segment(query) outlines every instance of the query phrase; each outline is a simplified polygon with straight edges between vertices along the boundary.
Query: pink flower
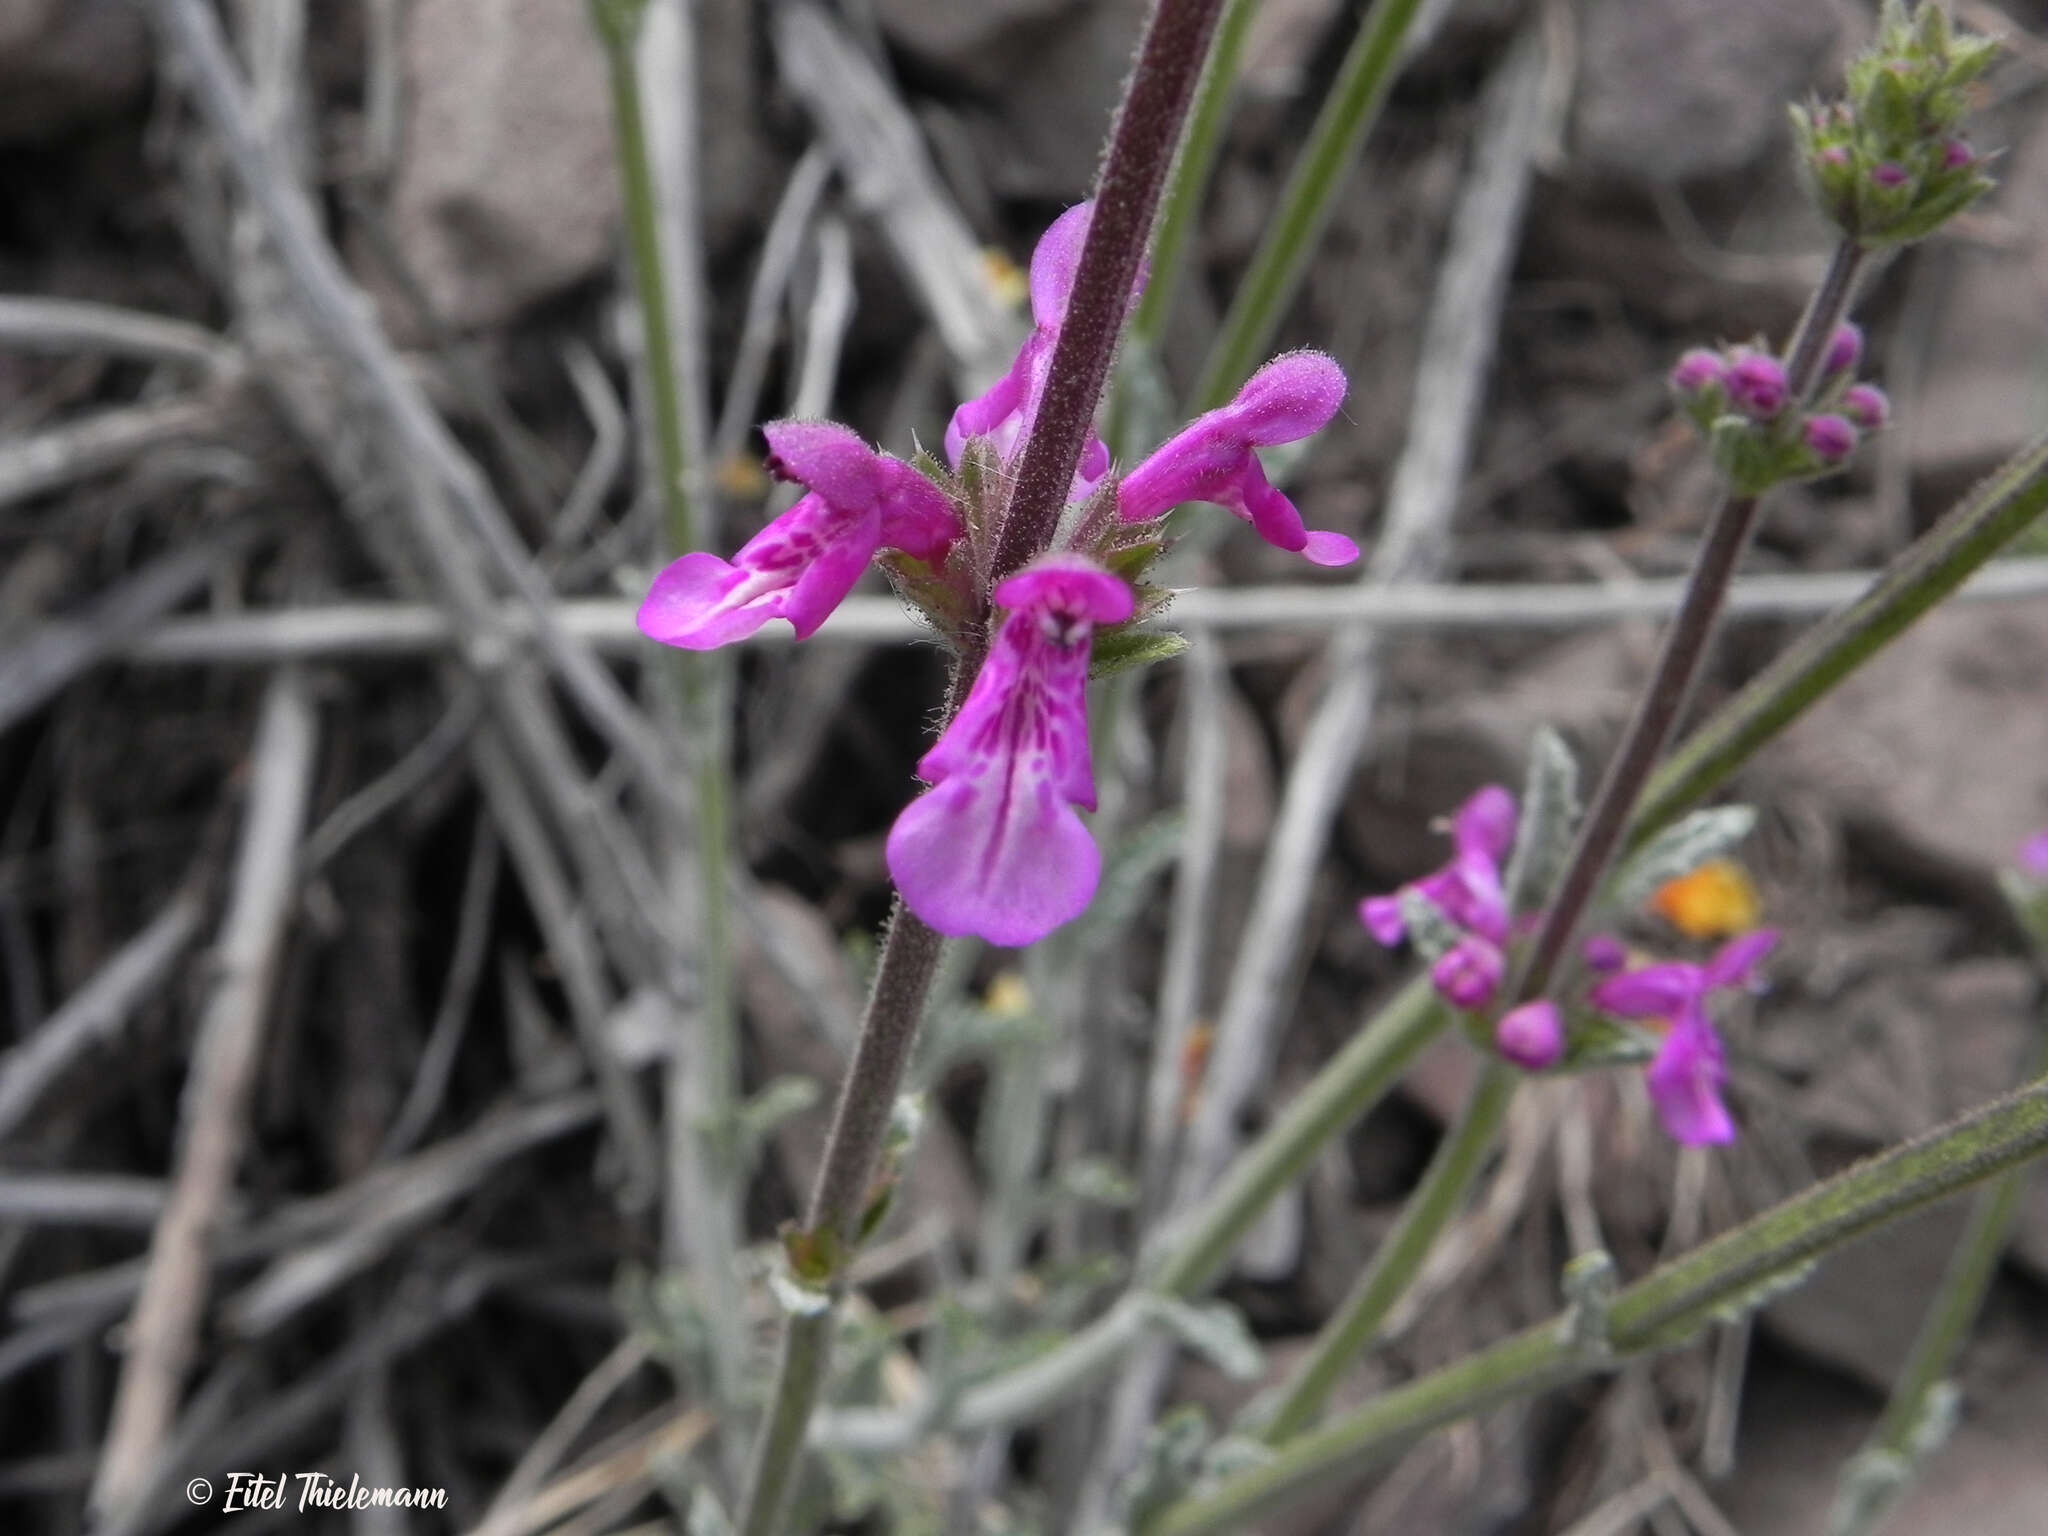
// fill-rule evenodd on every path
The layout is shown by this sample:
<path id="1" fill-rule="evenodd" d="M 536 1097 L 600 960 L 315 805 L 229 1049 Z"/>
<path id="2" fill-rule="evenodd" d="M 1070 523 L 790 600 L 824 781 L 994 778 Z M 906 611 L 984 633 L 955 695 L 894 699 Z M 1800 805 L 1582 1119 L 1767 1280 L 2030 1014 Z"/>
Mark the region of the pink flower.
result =
<path id="1" fill-rule="evenodd" d="M 1627 963 L 1627 949 L 1621 939 L 1612 934 L 1596 933 L 1587 937 L 1582 947 L 1582 957 L 1588 969 L 1597 975 L 1610 975 L 1623 969 Z"/>
<path id="2" fill-rule="evenodd" d="M 1119 516 L 1127 523 L 1159 518 L 1184 501 L 1208 501 L 1247 519 L 1268 543 L 1326 566 L 1347 564 L 1358 558 L 1357 544 L 1339 533 L 1307 531 L 1295 505 L 1268 482 L 1254 448 L 1293 442 L 1319 431 L 1337 411 L 1347 386 L 1339 365 L 1324 354 L 1305 350 L 1278 357 L 1254 374 L 1231 403 L 1197 418 L 1128 474 L 1119 485 Z"/>
<path id="3" fill-rule="evenodd" d="M 1543 1071 L 1556 1064 L 1564 1050 L 1564 1033 L 1561 1013 L 1554 1003 L 1546 999 L 1538 999 L 1511 1010 L 1499 1020 L 1495 1033 L 1496 1049 L 1503 1058 L 1529 1071 Z"/>
<path id="4" fill-rule="evenodd" d="M 944 436 L 949 464 L 958 469 L 966 442 L 975 436 L 992 438 L 998 458 L 1006 462 L 1018 448 L 1037 409 L 1073 285 L 1092 212 L 1092 203 L 1083 203 L 1067 210 L 1049 227 L 1034 250 L 1028 279 L 1035 327 L 1018 352 L 1009 371 L 984 394 L 957 407 Z M 1071 491 L 1075 500 L 1090 494 L 1111 466 L 1108 449 L 1090 428 Z M 1144 274 L 1141 269 L 1137 287 L 1142 289 Z"/>
<path id="5" fill-rule="evenodd" d="M 1778 943 L 1774 930 L 1759 929 L 1729 941 L 1705 965 L 1665 961 L 1608 978 L 1592 990 L 1593 1005 L 1619 1017 L 1668 1020 L 1669 1030 L 1646 1075 L 1647 1086 L 1669 1135 L 1686 1146 L 1732 1142 L 1736 1128 L 1720 1096 L 1726 1073 L 1723 1048 L 1706 1011 L 1712 992 L 1749 987 L 1756 968 Z"/>
<path id="6" fill-rule="evenodd" d="M 2026 841 L 2019 850 L 2018 861 L 2020 868 L 2028 874 L 2043 880 L 2048 880 L 2048 830 L 2044 830 Z"/>
<path id="7" fill-rule="evenodd" d="M 1959 138 L 1952 138 L 1943 146 L 1943 169 L 1954 170 L 1969 166 L 1975 162 L 1976 156 L 1974 149 L 1965 141 Z"/>
<path id="8" fill-rule="evenodd" d="M 1888 188 L 1896 188 L 1905 184 L 1910 180 L 1910 174 L 1905 167 L 1895 162 L 1886 161 L 1875 165 L 1870 172 L 1872 181 L 1880 187 Z"/>
<path id="9" fill-rule="evenodd" d="M 1079 554 L 1055 554 L 1043 558 L 996 586 L 993 601 L 1009 611 L 961 710 L 917 768 L 932 788 L 901 813 L 887 841 L 887 865 L 909 910 L 942 934 L 975 935 L 1004 947 L 1030 944 L 1085 910 L 1099 879 L 1100 855 L 1075 810 L 1096 807 L 1084 704 L 1092 631 L 1131 618 L 1136 600 L 1127 584 Z"/>
<path id="10" fill-rule="evenodd" d="M 1513 844 L 1518 816 L 1513 796 L 1502 786 L 1488 785 L 1475 792 L 1456 812 L 1451 822 L 1455 856 L 1442 869 L 1407 888 L 1416 890 L 1444 913 L 1451 924 L 1499 943 L 1506 941 L 1509 920 L 1499 865 Z M 1361 922 L 1381 944 L 1391 947 L 1403 941 L 1406 931 L 1398 892 L 1364 899 L 1358 909 Z"/>
<path id="11" fill-rule="evenodd" d="M 766 425 L 770 472 L 805 484 L 811 491 L 747 542 L 730 563 L 704 551 L 684 555 L 661 572 L 638 612 L 638 628 L 657 641 L 686 649 L 709 650 L 747 636 L 771 618 L 788 619 L 798 639 L 808 638 L 847 595 L 880 546 L 896 547 L 924 561 L 938 561 L 961 529 L 948 497 L 909 464 L 874 453 L 854 432 L 833 423 L 786 421 Z"/>
<path id="12" fill-rule="evenodd" d="M 1514 841 L 1518 813 L 1511 793 L 1498 785 L 1481 788 L 1462 805 L 1452 820 L 1454 856 L 1442 869 L 1408 887 L 1427 899 L 1464 936 L 1432 966 L 1432 981 L 1441 996 L 1463 1010 L 1481 1008 L 1491 1001 L 1502 980 L 1510 919 L 1499 866 Z M 1361 922 L 1378 941 L 1391 947 L 1407 936 L 1399 892 L 1364 899 L 1358 909 Z"/>

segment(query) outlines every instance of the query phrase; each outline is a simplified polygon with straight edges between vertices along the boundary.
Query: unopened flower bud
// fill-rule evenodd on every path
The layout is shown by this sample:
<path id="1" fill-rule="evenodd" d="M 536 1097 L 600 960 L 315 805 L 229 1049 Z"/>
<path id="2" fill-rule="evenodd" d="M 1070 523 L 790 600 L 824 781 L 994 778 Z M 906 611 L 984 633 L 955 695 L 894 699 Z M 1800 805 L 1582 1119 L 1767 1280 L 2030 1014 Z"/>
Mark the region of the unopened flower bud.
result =
<path id="1" fill-rule="evenodd" d="M 1879 187 L 1891 189 L 1905 185 L 1910 179 L 1910 174 L 1905 167 L 1895 162 L 1887 161 L 1875 165 L 1871 171 L 1871 179 Z"/>
<path id="2" fill-rule="evenodd" d="M 1806 446 L 1825 463 L 1838 464 L 1846 460 L 1854 451 L 1858 438 L 1855 426 L 1845 417 L 1828 412 L 1808 417 L 1801 432 Z"/>
<path id="3" fill-rule="evenodd" d="M 1830 145 L 1818 151 L 1815 159 L 1822 165 L 1831 169 L 1846 168 L 1850 163 L 1849 151 L 1843 145 Z"/>
<path id="4" fill-rule="evenodd" d="M 1856 384 L 1843 393 L 1840 403 L 1842 412 L 1859 427 L 1867 431 L 1879 430 L 1887 424 L 1889 417 L 1889 401 L 1884 392 L 1874 384 Z"/>
<path id="5" fill-rule="evenodd" d="M 1836 327 L 1830 339 L 1824 365 L 1824 374 L 1830 377 L 1854 370 L 1862 356 L 1864 341 L 1862 330 L 1852 322 L 1843 322 Z"/>
<path id="6" fill-rule="evenodd" d="M 1627 964 L 1627 949 L 1621 940 L 1613 934 L 1595 933 L 1586 939 L 1582 948 L 1582 957 L 1588 969 L 1596 974 L 1605 975 L 1620 971 Z"/>
<path id="7" fill-rule="evenodd" d="M 1973 147 L 1966 141 L 1960 138 L 1952 138 L 1945 143 L 1943 154 L 1943 168 L 1949 170 L 1955 170 L 1964 168 L 1974 164 L 1977 157 Z"/>
<path id="8" fill-rule="evenodd" d="M 1788 399 L 1789 387 L 1784 368 L 1773 356 L 1745 349 L 1727 369 L 1725 386 L 1733 403 L 1747 415 L 1758 421 L 1772 419 L 1783 409 Z"/>
<path id="9" fill-rule="evenodd" d="M 1726 376 L 1726 364 L 1718 352 L 1704 348 L 1693 348 L 1684 353 L 1669 374 L 1670 387 L 1683 399 L 1690 401 L 1703 395 L 1708 391 L 1722 386 Z"/>
<path id="10" fill-rule="evenodd" d="M 1556 1064 L 1563 1054 L 1565 1041 L 1561 1015 L 1556 1005 L 1546 999 L 1538 999 L 1511 1010 L 1498 1021 L 1495 1036 L 1496 1049 L 1503 1058 L 1527 1070 L 1542 1071 Z"/>
<path id="11" fill-rule="evenodd" d="M 2018 855 L 2018 862 L 2022 870 L 2031 876 L 2048 882 L 2048 829 L 2035 835 L 2022 845 Z"/>
<path id="12" fill-rule="evenodd" d="M 1498 947 L 1481 936 L 1470 934 L 1443 954 L 1431 969 L 1432 983 L 1439 994 L 1455 1007 L 1466 1010 L 1480 1009 L 1490 1002 L 1500 985 L 1505 967 L 1504 957 Z"/>

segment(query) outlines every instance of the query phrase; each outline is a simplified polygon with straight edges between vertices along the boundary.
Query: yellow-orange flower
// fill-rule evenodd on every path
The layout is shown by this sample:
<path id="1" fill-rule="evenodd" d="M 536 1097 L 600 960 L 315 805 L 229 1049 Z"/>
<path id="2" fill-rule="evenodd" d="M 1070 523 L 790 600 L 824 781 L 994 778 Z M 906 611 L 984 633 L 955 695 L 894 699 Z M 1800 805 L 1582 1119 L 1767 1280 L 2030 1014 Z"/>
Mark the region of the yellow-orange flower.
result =
<path id="1" fill-rule="evenodd" d="M 1755 930 L 1761 918 L 1761 903 L 1755 886 L 1742 866 L 1729 859 L 1715 859 L 1659 888 L 1650 902 L 1652 909 L 1689 937 L 1704 939 L 1725 938 Z"/>

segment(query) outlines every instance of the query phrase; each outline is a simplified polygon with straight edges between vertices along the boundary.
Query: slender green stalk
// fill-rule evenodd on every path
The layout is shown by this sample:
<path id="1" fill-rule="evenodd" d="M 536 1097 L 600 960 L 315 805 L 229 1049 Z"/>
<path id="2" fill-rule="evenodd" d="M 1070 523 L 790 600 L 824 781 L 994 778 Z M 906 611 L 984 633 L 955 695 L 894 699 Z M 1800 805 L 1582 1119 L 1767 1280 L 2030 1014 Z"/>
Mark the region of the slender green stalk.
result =
<path id="1" fill-rule="evenodd" d="M 1185 1498 L 1139 1525 L 1140 1536 L 1187 1536 L 1243 1530 L 1327 1481 L 1359 1475 L 1431 1431 L 1504 1401 L 1527 1396 L 1611 1367 L 1619 1359 L 1676 1347 L 1718 1316 L 1738 1315 L 1758 1305 L 1809 1263 L 1872 1230 L 2048 1152 L 2048 1081 L 1996 1100 L 1934 1133 L 1886 1151 L 1778 1205 L 1619 1292 L 1608 1309 L 1606 1349 L 1574 1344 L 1570 1313 L 1561 1315 L 1376 1399 L 1277 1450 L 1272 1457 L 1198 1497 Z"/>
<path id="2" fill-rule="evenodd" d="M 1170 316 L 1185 270 L 1188 248 L 1198 222 L 1231 107 L 1249 25 L 1257 10 L 1256 0 L 1227 0 L 1199 84 L 1197 94 L 1162 202 L 1146 290 L 1131 324 L 1132 343 L 1154 352 Z"/>
<path id="3" fill-rule="evenodd" d="M 1577 833 L 1534 940 L 1508 994 L 1519 1002 L 1542 996 L 1635 813 L 1636 803 L 1703 668 L 1722 608 L 1760 510 L 1758 497 L 1727 497 L 1714 516 L 1696 556 L 1682 601 L 1667 633 L 1651 677 Z M 1809 398 L 1819 380 L 1829 338 L 1847 313 L 1866 254 L 1853 241 L 1839 242 L 1822 282 L 1811 297 L 1788 350 L 1789 397 L 1794 406 Z"/>
<path id="4" fill-rule="evenodd" d="M 1487 1059 L 1456 1122 L 1436 1152 L 1419 1186 L 1408 1198 L 1393 1230 L 1386 1237 L 1337 1312 L 1328 1320 L 1284 1388 L 1271 1418 L 1257 1429 L 1260 1440 L 1277 1445 L 1303 1432 L 1320 1416 L 1330 1393 L 1348 1368 L 1373 1343 L 1385 1319 L 1410 1286 L 1442 1232 L 1463 1205 L 1497 1137 L 1521 1074 L 1500 1060 Z"/>
<path id="5" fill-rule="evenodd" d="M 1150 1277 L 1151 1288 L 1185 1299 L 1206 1292 L 1272 1199 L 1302 1174 L 1324 1147 L 1383 1097 L 1451 1017 L 1423 975 L 1411 980 L 1287 1105 L 1267 1129 L 1233 1163 L 1209 1194 L 1166 1232 L 1161 1243 L 1170 1251 Z"/>
<path id="6" fill-rule="evenodd" d="M 1205 363 L 1194 396 L 1197 411 L 1212 409 L 1227 402 L 1267 351 L 1310 263 L 1361 145 L 1383 106 L 1421 0 L 1375 0 L 1348 52 L 1282 191 L 1279 207 L 1242 281 Z"/>
<path id="7" fill-rule="evenodd" d="M 1688 737 L 1649 781 L 1633 821 L 1631 840 L 1638 843 L 1691 808 L 1722 784 L 1759 749 L 1950 593 L 2048 510 L 2048 435 L 2043 435 L 2000 467 L 1896 558 L 1862 598 L 1814 626 Z"/>
<path id="8" fill-rule="evenodd" d="M 1965 1227 L 1880 1419 L 1865 1444 L 1844 1468 L 1829 1526 L 1829 1536 L 1865 1536 L 1877 1530 L 1905 1490 L 1918 1463 L 1931 1448 L 1929 1431 L 1941 1417 L 1940 1395 L 1974 1326 L 1999 1264 L 2033 1172 L 2023 1166 L 2006 1172 L 1976 1197 Z M 2048 1017 L 2044 1019 L 2029 1052 L 2021 1081 L 2029 1083 L 2048 1071 Z"/>
<path id="9" fill-rule="evenodd" d="M 697 880 L 696 1009 L 691 1039 L 673 1053 L 667 1088 L 672 1193 L 666 1247 L 674 1257 L 687 1254 L 712 1316 L 731 1315 L 741 1302 L 736 1260 L 742 1243 L 741 1179 L 732 1127 L 742 1090 L 731 964 L 731 794 L 728 718 L 729 659 L 720 656 L 682 654 L 674 662 L 683 722 L 694 757 L 694 837 Z M 688 424 L 693 417 L 672 326 L 674 295 L 669 293 L 662 247 L 660 200 L 640 86 L 637 45 L 647 0 L 591 0 L 591 13 L 608 61 L 624 216 L 640 316 L 654 451 L 668 557 L 695 551 L 706 532 L 689 491 L 692 444 Z M 712 1354 L 721 1402 L 739 1401 L 744 1345 L 725 1330 L 713 1330 Z"/>

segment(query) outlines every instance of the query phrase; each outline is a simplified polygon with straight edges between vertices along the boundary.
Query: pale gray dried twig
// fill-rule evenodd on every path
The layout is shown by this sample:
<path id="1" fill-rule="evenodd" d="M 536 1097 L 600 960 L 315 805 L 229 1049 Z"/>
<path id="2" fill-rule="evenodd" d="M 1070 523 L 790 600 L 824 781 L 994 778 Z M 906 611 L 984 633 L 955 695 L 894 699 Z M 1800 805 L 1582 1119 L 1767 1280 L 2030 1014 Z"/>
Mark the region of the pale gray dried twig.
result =
<path id="1" fill-rule="evenodd" d="M 0 446 L 0 507 L 63 488 L 91 476 L 120 468 L 147 451 L 176 444 L 213 443 L 233 435 L 237 426 L 249 419 L 250 402 L 237 384 L 214 391 L 104 409 L 78 419 L 63 422 L 26 439 Z"/>
<path id="2" fill-rule="evenodd" d="M 198 931 L 205 905 L 197 884 L 188 884 L 165 905 L 151 923 L 113 955 L 94 977 L 26 1039 L 0 1058 L 0 1140 L 5 1140 L 64 1071 L 87 1050 L 112 1040 L 135 1010 L 162 990 L 165 978 Z"/>
<path id="3" fill-rule="evenodd" d="M 22 295 L 0 295 L 0 348 L 65 355 L 81 352 L 100 352 L 142 360 L 196 368 L 209 375 L 223 375 L 239 369 L 239 353 L 232 344 L 203 327 L 188 322 L 95 302 Z"/>
<path id="4" fill-rule="evenodd" d="M 159 1180 L 119 1175 L 0 1171 L 0 1221 L 43 1225 L 151 1229 L 159 1219 L 165 1203 L 165 1185 Z"/>
<path id="5" fill-rule="evenodd" d="M 297 853 L 316 756 L 318 722 L 303 679 L 294 668 L 275 673 L 265 695 L 251 758 L 250 796 L 229 904 L 214 957 L 214 984 L 199 1029 L 181 1109 L 181 1132 L 169 1203 L 158 1225 L 141 1294 L 138 1299 L 105 1447 L 90 1503 L 104 1517 L 124 1509 L 139 1492 L 166 1438 L 196 1345 L 199 1320 L 208 1292 L 208 1253 L 239 1159 L 272 983 L 293 907 Z"/>
<path id="6" fill-rule="evenodd" d="M 1191 591 L 1178 596 L 1161 623 L 1165 628 L 1314 634 L 1359 623 L 1387 633 L 1507 629 L 1564 630 L 1667 615 L 1676 607 L 1682 582 L 1658 578 L 1630 583 L 1447 584 L 1409 580 L 1382 587 L 1279 584 Z M 266 665 L 289 659 L 393 658 L 450 652 L 460 644 L 455 629 L 439 610 L 403 603 L 359 603 L 164 620 L 120 649 L 119 660 L 146 665 Z M 1864 595 L 1878 576 L 1874 570 L 1740 577 L 1732 588 L 1727 614 L 1733 620 L 1768 621 L 1815 617 Z M 930 643 L 931 635 L 892 597 L 851 596 L 807 644 L 868 645 Z M 646 657 L 650 644 L 634 625 L 636 602 L 586 598 L 556 605 L 563 627 L 606 655 Z M 2016 557 L 1990 563 L 1954 595 L 1957 601 L 2011 600 L 2048 594 L 2048 557 Z M 791 644 L 787 630 L 773 625 L 741 642 L 776 647 Z M 506 609 L 506 625 L 517 634 L 518 614 Z"/>

